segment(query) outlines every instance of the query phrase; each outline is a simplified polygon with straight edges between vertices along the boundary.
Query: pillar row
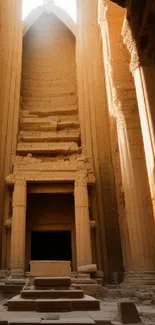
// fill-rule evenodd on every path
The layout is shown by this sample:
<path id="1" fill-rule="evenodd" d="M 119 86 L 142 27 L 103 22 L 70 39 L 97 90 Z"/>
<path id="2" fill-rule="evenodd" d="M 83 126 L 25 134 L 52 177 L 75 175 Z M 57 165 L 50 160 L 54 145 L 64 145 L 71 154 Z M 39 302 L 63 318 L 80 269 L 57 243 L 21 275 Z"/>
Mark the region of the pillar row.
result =
<path id="1" fill-rule="evenodd" d="M 81 267 L 79 266 L 84 266 L 92 264 L 92 257 L 91 236 L 90 223 L 89 214 L 88 193 L 87 185 L 87 181 L 82 180 L 76 180 L 75 183 L 74 195 L 75 199 L 75 217 L 76 235 L 77 257 L 77 268 Z"/>
<path id="2" fill-rule="evenodd" d="M 14 187 L 13 196 L 13 209 L 12 222 L 11 243 L 11 269 L 12 273 L 17 274 L 23 275 L 24 274 L 25 266 L 25 243 L 26 221 L 26 203 L 27 197 L 26 182 L 23 180 L 17 180 L 15 183 Z"/>
<path id="3" fill-rule="evenodd" d="M 109 92 L 107 91 L 107 95 L 114 108 L 113 118 L 116 120 L 122 176 L 122 181 L 125 200 L 125 222 L 120 219 L 120 226 L 122 233 L 122 240 L 125 276 L 123 281 L 126 283 L 144 284 L 155 283 L 155 245 L 154 226 L 153 213 L 149 188 L 141 128 L 136 97 L 136 92 L 134 86 L 134 82 L 129 70 L 129 55 L 124 45 L 121 34 L 122 24 L 124 17 L 124 12 L 121 8 L 117 10 L 117 17 L 115 17 L 115 4 L 109 4 L 107 13 L 102 18 L 101 25 L 103 41 L 104 59 L 107 78 L 107 90 L 109 88 Z"/>

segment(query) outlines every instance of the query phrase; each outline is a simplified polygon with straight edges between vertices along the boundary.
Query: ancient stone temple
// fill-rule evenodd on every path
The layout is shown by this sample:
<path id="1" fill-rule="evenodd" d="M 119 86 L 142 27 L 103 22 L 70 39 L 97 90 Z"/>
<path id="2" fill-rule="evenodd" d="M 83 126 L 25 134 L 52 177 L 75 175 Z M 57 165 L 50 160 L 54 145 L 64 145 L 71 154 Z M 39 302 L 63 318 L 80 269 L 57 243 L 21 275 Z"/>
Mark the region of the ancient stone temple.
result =
<path id="1" fill-rule="evenodd" d="M 50 276 L 70 276 L 81 272 L 92 273 L 95 278 L 101 277 L 104 283 L 118 283 L 155 284 L 155 173 L 155 116 L 154 112 L 155 100 L 155 49 L 154 42 L 155 8 L 154 1 L 114 0 L 77 0 L 77 23 L 62 9 L 56 6 L 53 1 L 46 1 L 31 12 L 22 23 L 22 0 L 0 0 L 1 10 L 0 49 L 0 119 L 1 123 L 0 134 L 0 244 L 1 270 L 9 270 L 12 276 L 17 278 L 28 274 Z"/>

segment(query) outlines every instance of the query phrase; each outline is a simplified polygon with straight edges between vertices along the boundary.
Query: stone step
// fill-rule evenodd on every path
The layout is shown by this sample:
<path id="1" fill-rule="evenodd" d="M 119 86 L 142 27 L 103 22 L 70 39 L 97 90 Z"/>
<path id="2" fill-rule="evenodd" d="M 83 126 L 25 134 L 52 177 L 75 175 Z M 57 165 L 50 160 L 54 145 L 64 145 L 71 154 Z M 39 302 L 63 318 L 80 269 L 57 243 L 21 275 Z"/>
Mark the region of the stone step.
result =
<path id="1" fill-rule="evenodd" d="M 83 298 L 84 295 L 82 290 L 22 290 L 20 296 L 24 299 L 61 299 L 59 298 L 64 299 L 66 298 L 71 299 L 79 299 Z"/>
<path id="2" fill-rule="evenodd" d="M 49 312 L 76 311 L 82 311 L 91 310 L 91 311 L 100 309 L 100 305 L 99 301 L 89 296 L 86 296 L 82 299 L 77 299 L 71 300 L 67 299 L 49 300 L 40 300 L 42 299 L 36 300 L 36 311 L 39 312 Z"/>
<path id="3" fill-rule="evenodd" d="M 10 278 L 5 280 L 5 284 L 9 284 L 20 285 L 25 285 L 26 281 L 25 277 L 24 279 L 20 279 L 12 278 L 13 277 Z"/>
<path id="4" fill-rule="evenodd" d="M 100 288 L 101 290 L 102 285 L 98 284 L 74 284 L 71 286 L 75 289 L 80 289 L 85 293 L 83 294 L 90 295 L 96 295 L 100 293 Z"/>
<path id="5" fill-rule="evenodd" d="M 82 277 L 84 278 L 79 277 L 81 278 L 73 278 L 72 280 L 72 284 L 96 284 L 96 280 L 89 278 Z"/>
<path id="6" fill-rule="evenodd" d="M 74 120 L 70 120 L 68 116 L 68 120 L 65 121 L 53 121 L 53 118 L 51 117 L 42 118 L 38 117 L 33 117 L 29 116 L 31 117 L 22 118 L 20 124 L 20 130 L 25 131 L 52 131 L 69 129 L 74 130 L 74 129 L 76 130 L 80 128 L 80 124 L 79 121 Z M 56 119 L 58 120 L 58 118 Z"/>
<path id="7" fill-rule="evenodd" d="M 77 276 L 77 278 L 84 280 L 85 279 L 90 279 L 90 274 L 85 273 L 87 274 L 82 273 L 78 273 Z"/>
<path id="8" fill-rule="evenodd" d="M 21 296 L 16 296 L 14 297 L 8 301 L 8 311 L 36 311 L 36 300 L 26 300 L 19 297 Z"/>
<path id="9" fill-rule="evenodd" d="M 46 292 L 47 288 L 49 290 L 58 290 L 67 291 L 68 290 L 69 292 L 70 288 L 69 286 L 34 286 L 34 289 L 38 291 L 38 290 L 41 291 L 45 290 Z"/>
<path id="10" fill-rule="evenodd" d="M 31 109 L 31 107 L 23 108 L 22 112 L 23 111 L 29 111 L 27 112 L 31 115 L 34 115 L 40 117 L 45 117 L 62 116 L 71 116 L 78 115 L 78 111 L 77 108 L 70 106 L 72 107 L 67 107 L 65 108 L 63 107 L 51 109 L 44 109 L 34 108 L 33 105 Z"/>
<path id="11" fill-rule="evenodd" d="M 12 293 L 19 294 L 23 288 L 23 285 L 11 284 L 7 285 L 9 284 L 3 284 L 5 285 L 0 285 L 0 292 L 5 293 Z"/>
<path id="12" fill-rule="evenodd" d="M 57 128 L 58 130 L 62 130 L 66 128 L 70 128 L 73 129 L 71 128 L 75 129 L 79 129 L 80 127 L 80 123 L 79 121 L 75 121 L 71 120 L 68 119 L 68 121 L 66 120 L 67 121 L 62 121 L 58 122 Z"/>
<path id="13" fill-rule="evenodd" d="M 56 286 L 65 286 L 69 287 L 71 284 L 71 278 L 69 277 L 35 277 L 34 280 L 34 285 L 37 286 L 41 286 L 46 287 L 51 286 L 49 287 Z"/>
<path id="14" fill-rule="evenodd" d="M 36 118 L 31 117 L 29 118 L 22 118 L 20 122 L 20 130 L 26 131 L 33 130 L 31 131 L 39 130 L 56 131 L 57 129 L 57 121 L 51 121 L 51 118 L 44 118 L 34 117 Z"/>
<path id="15" fill-rule="evenodd" d="M 78 147 L 78 144 L 74 142 L 70 142 L 62 143 L 63 142 L 57 143 L 25 143 L 19 142 L 17 148 L 17 154 L 31 153 L 38 154 L 62 154 L 81 153 L 81 147 Z"/>
<path id="16" fill-rule="evenodd" d="M 52 103 L 49 103 L 45 101 L 29 101 L 22 104 L 22 111 L 28 111 L 32 114 L 44 117 L 46 116 L 63 115 L 74 115 L 78 113 L 78 108 L 76 102 L 72 104 L 73 103 L 64 103 L 66 104 L 62 105 L 63 102 L 59 103 L 61 104 L 56 105 L 51 102 Z"/>
<path id="17" fill-rule="evenodd" d="M 0 322 L 0 324 L 5 325 L 29 325 L 38 325 L 42 324 L 47 325 L 67 325 L 65 324 L 74 325 L 95 325 L 95 322 L 90 318 L 68 318 L 56 320 L 41 320 L 41 322 L 40 323 L 39 319 L 30 318 L 22 319 L 19 318 L 12 320 L 6 321 Z"/>
<path id="18" fill-rule="evenodd" d="M 27 122 L 32 119 L 34 120 L 37 119 L 41 119 L 44 121 L 58 122 L 69 121 L 75 121 L 73 122 L 79 121 L 78 116 L 78 114 L 59 114 L 59 111 L 57 115 L 55 111 L 55 114 L 53 115 L 51 114 L 51 110 L 47 110 L 41 109 L 43 110 L 37 110 L 38 114 L 36 114 L 34 110 L 34 113 L 33 110 L 22 110 L 20 111 L 21 117 L 21 122 Z M 48 114 L 49 112 L 49 116 Z"/>
<path id="19" fill-rule="evenodd" d="M 88 296 L 84 296 L 84 298 L 80 299 L 39 299 L 33 300 L 23 299 L 19 296 L 15 296 L 17 297 L 14 297 L 8 301 L 8 311 L 27 311 L 48 312 L 59 312 L 80 311 L 95 311 L 100 309 L 100 305 L 99 301 L 92 297 Z"/>
<path id="20" fill-rule="evenodd" d="M 53 131 L 49 132 L 31 131 L 21 131 L 20 134 L 20 141 L 27 142 L 78 142 L 80 138 L 80 132 L 76 130 L 68 130 L 64 131 L 56 131 L 58 132 Z"/>
<path id="21" fill-rule="evenodd" d="M 74 325 L 94 325 L 96 324 L 95 321 L 90 318 L 64 318 L 66 319 L 61 319 L 56 321 L 52 320 L 48 321 L 50 320 L 43 320 L 42 319 L 41 324 L 47 325 L 51 324 L 52 325 L 57 325 L 55 324 L 62 325 L 67 325 L 65 324 Z M 16 324 L 11 324 L 14 325 Z"/>

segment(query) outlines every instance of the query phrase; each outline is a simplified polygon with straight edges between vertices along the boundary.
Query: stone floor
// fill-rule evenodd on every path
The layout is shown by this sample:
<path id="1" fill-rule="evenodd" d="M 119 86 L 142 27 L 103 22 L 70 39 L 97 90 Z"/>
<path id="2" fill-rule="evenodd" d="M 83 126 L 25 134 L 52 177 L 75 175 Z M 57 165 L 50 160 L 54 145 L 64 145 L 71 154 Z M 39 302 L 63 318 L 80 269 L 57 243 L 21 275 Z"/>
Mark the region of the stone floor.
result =
<path id="1" fill-rule="evenodd" d="M 108 320 L 112 321 L 115 320 L 115 316 L 117 311 L 117 300 L 107 299 L 101 300 L 100 298 L 100 305 L 101 309 L 100 311 L 76 312 L 59 313 L 61 319 L 62 318 L 74 318 L 89 319 Z M 7 301 L 7 297 L 5 299 L 1 297 L 0 302 L 0 319 L 11 320 L 11 321 L 19 319 L 28 319 L 28 318 L 34 321 L 40 320 L 42 316 L 44 315 L 39 313 L 33 312 L 8 312 L 6 307 L 2 305 Z M 147 325 L 155 325 L 155 306 L 151 305 L 137 305 L 137 307 L 143 323 Z"/>

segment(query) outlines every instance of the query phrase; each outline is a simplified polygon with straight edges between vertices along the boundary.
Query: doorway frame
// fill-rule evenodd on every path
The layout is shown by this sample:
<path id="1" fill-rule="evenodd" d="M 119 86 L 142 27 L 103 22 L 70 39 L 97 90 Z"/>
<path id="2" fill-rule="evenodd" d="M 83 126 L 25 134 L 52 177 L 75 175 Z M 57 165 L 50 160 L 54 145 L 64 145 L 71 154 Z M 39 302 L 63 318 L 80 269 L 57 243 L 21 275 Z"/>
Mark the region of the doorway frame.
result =
<path id="1" fill-rule="evenodd" d="M 37 231 L 39 232 L 44 231 L 42 232 L 59 231 L 71 231 L 71 239 L 72 257 L 72 270 L 74 273 L 77 269 L 77 259 L 76 242 L 76 238 L 75 223 L 71 224 L 73 225 L 62 224 L 44 225 L 37 225 L 31 229 L 27 231 L 26 240 L 25 262 L 25 264 L 26 271 L 28 271 L 29 265 L 31 258 L 31 234 L 33 231 L 37 232 Z"/>

